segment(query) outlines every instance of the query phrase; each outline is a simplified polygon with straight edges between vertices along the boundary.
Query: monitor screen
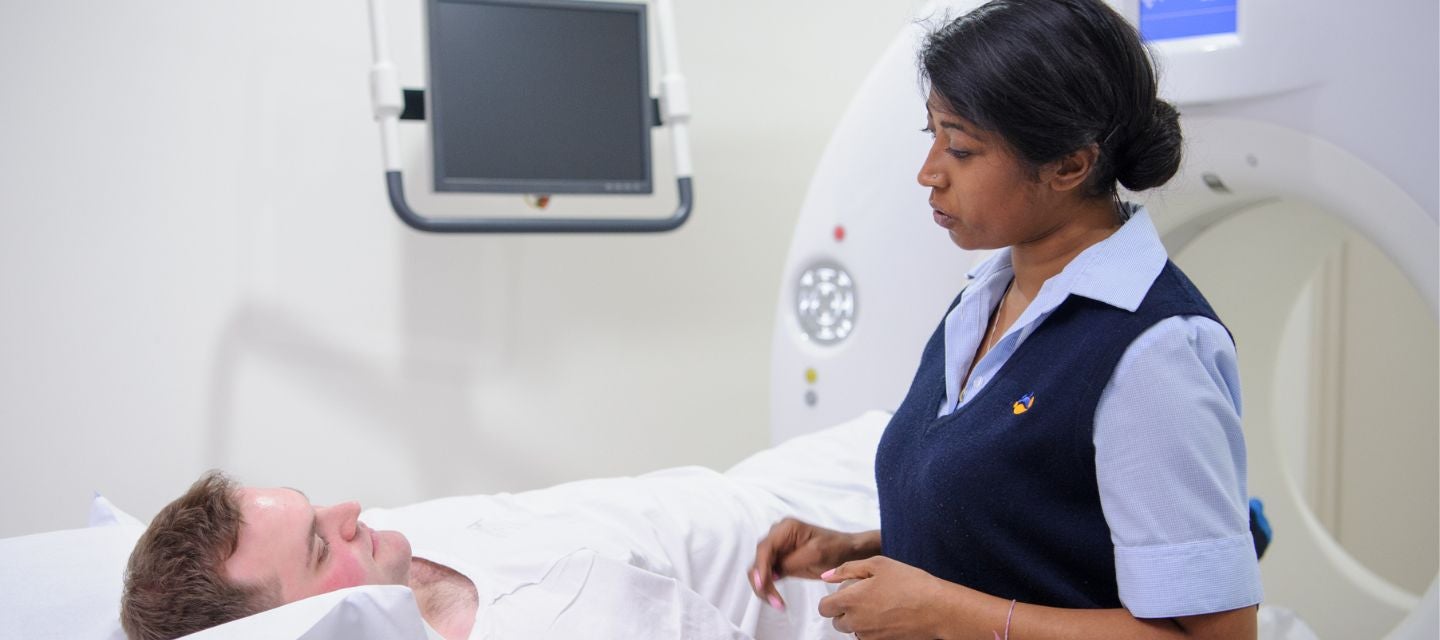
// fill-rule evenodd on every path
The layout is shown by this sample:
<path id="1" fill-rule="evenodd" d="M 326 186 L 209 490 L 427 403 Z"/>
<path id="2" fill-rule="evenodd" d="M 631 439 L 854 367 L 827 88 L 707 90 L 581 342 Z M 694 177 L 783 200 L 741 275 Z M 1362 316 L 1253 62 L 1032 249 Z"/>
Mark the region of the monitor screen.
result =
<path id="1" fill-rule="evenodd" d="M 650 128 L 652 120 L 644 4 L 554 0 L 429 0 L 430 78 L 427 97 L 434 155 L 436 191 L 528 193 L 652 193 Z"/>
<path id="2" fill-rule="evenodd" d="M 1154 41 L 1217 35 L 1232 35 L 1237 33 L 1237 0 L 1140 0 L 1139 25 L 1142 38 L 1147 41 Z"/>

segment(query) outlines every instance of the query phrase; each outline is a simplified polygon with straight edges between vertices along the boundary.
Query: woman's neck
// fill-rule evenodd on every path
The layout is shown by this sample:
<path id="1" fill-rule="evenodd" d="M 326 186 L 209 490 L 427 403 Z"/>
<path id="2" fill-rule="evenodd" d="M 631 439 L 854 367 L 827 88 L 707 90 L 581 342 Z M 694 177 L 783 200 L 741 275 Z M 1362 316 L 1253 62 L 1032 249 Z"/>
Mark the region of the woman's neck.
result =
<path id="1" fill-rule="evenodd" d="M 1060 272 L 1081 252 L 1113 234 L 1121 224 L 1110 200 L 1103 199 L 1078 203 L 1073 210 L 1060 217 L 1062 222 L 1031 239 L 1011 246 L 1011 260 L 1015 275 L 1014 287 L 1025 300 L 1033 300 L 1045 282 Z"/>

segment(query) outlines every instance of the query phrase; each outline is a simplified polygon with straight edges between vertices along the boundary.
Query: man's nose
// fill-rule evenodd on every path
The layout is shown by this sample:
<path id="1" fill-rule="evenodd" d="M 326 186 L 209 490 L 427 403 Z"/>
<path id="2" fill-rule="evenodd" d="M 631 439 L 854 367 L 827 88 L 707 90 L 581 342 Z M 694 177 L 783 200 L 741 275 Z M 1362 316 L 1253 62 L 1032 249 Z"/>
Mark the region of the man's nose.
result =
<path id="1" fill-rule="evenodd" d="M 323 517 L 329 525 L 335 529 L 343 540 L 349 541 L 354 538 L 358 530 L 358 516 L 361 510 L 360 504 L 356 500 L 324 507 Z"/>

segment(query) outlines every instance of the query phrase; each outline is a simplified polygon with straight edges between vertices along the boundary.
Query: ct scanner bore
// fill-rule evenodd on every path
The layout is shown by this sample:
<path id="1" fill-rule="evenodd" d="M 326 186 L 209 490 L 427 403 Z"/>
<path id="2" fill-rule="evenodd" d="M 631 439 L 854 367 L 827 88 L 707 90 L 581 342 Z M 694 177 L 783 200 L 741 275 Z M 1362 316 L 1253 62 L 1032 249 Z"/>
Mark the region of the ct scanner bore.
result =
<path id="1" fill-rule="evenodd" d="M 1310 135 L 1285 128 L 1242 119 L 1191 117 L 1185 119 L 1187 161 L 1172 187 L 1142 197 L 1172 255 L 1180 254 L 1208 228 L 1276 200 L 1293 201 L 1334 216 L 1384 251 L 1412 283 L 1434 320 L 1436 305 L 1433 270 L 1436 227 L 1415 202 L 1384 177 L 1342 149 Z M 1412 612 L 1434 606 L 1433 579 L 1428 602 L 1398 588 L 1357 562 L 1317 520 L 1290 474 L 1264 411 L 1257 416 L 1250 405 L 1271 406 L 1275 398 L 1248 398 L 1245 415 L 1251 492 L 1266 499 L 1267 511 L 1277 530 L 1277 543 L 1262 564 L 1268 601 L 1293 609 L 1323 637 L 1379 637 Z M 1241 358 L 1255 357 L 1257 349 L 1249 349 Z M 1275 296 L 1293 296 L 1296 291 L 1275 292 Z M 1271 363 L 1262 361 L 1256 369 L 1267 370 Z M 1237 332 L 1236 341 L 1243 343 L 1247 336 Z"/>

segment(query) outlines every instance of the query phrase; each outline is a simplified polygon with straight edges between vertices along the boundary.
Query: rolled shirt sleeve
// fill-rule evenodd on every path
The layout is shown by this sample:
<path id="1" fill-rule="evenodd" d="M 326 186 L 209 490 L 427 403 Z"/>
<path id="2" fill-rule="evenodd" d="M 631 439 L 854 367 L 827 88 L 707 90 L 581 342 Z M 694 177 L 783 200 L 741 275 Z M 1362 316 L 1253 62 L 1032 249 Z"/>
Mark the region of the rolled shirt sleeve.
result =
<path id="1" fill-rule="evenodd" d="M 1094 438 L 1098 489 L 1115 548 L 1116 575 L 1121 602 L 1137 618 L 1158 618 L 1213 613 L 1258 604 L 1262 598 L 1260 575 L 1249 527 L 1245 448 L 1240 420 L 1240 392 L 1234 345 L 1224 327 L 1201 316 L 1177 316 L 1161 321 L 1139 336 L 1124 353 L 1096 407 Z"/>

